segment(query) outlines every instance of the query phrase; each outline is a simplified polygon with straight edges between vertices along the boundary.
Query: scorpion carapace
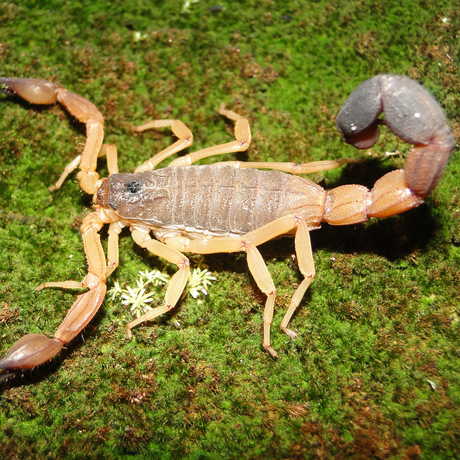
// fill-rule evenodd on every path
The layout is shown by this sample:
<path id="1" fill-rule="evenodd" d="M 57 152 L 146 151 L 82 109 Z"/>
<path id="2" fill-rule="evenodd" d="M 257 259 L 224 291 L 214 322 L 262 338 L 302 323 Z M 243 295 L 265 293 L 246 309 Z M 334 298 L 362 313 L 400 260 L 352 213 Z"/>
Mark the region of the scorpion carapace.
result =
<path id="1" fill-rule="evenodd" d="M 337 126 L 347 141 L 359 148 L 368 148 L 377 141 L 379 124 L 385 124 L 402 139 L 414 145 L 403 169 L 390 172 L 378 180 L 370 191 L 361 185 L 345 185 L 326 191 L 318 185 L 296 175 L 335 168 L 348 160 L 303 163 L 249 162 L 231 161 L 199 166 L 193 164 L 204 158 L 224 153 L 244 151 L 250 146 L 251 136 L 248 120 L 222 106 L 219 113 L 235 122 L 235 140 L 178 157 L 165 169 L 155 169 L 160 162 L 191 145 L 194 138 L 187 126 L 179 120 L 154 120 L 136 128 L 137 133 L 154 128 L 169 127 L 179 140 L 142 164 L 131 174 L 118 174 L 116 146 L 103 143 L 103 117 L 91 102 L 46 80 L 1 78 L 0 85 L 4 92 L 17 95 L 33 104 L 61 103 L 75 118 L 87 125 L 87 139 L 83 152 L 68 164 L 53 189 L 59 188 L 70 173 L 79 167 L 78 177 L 82 190 L 93 195 L 94 210 L 83 219 L 81 231 L 89 271 L 82 281 L 47 282 L 37 287 L 86 288 L 87 292 L 80 294 L 52 338 L 38 334 L 26 335 L 12 346 L 0 363 L 6 373 L 35 367 L 51 359 L 87 325 L 103 302 L 106 290 L 106 280 L 118 265 L 118 238 L 123 227 L 128 227 L 136 244 L 178 266 L 167 287 L 163 304 L 128 324 L 128 337 L 136 325 L 154 319 L 173 308 L 180 299 L 190 274 L 189 260 L 183 253 L 208 253 L 245 252 L 250 272 L 266 298 L 263 320 L 263 347 L 274 357 L 278 356 L 271 345 L 270 334 L 276 291 L 272 278 L 257 247 L 268 240 L 285 235 L 293 235 L 298 265 L 303 278 L 295 291 L 280 328 L 292 338 L 296 335 L 287 325 L 316 274 L 309 233 L 325 222 L 335 226 L 362 222 L 371 217 L 385 217 L 404 212 L 420 205 L 437 183 L 455 143 L 441 107 L 425 88 L 407 77 L 394 75 L 378 75 L 359 86 L 345 103 L 337 117 Z M 100 179 L 96 171 L 97 156 L 107 156 L 109 178 Z M 109 224 L 107 258 L 101 244 L 100 229 Z M 383 111 L 384 120 L 377 118 Z"/>

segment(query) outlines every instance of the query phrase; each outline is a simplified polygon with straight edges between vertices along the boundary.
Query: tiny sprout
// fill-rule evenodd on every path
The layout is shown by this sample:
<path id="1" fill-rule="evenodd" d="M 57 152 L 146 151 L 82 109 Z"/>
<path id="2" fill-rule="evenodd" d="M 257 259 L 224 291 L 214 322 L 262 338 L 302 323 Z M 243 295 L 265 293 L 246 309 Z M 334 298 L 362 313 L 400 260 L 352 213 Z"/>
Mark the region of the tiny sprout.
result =
<path id="1" fill-rule="evenodd" d="M 193 298 L 196 298 L 200 296 L 200 294 L 206 295 L 208 294 L 207 289 L 212 282 L 216 280 L 216 277 L 212 276 L 211 272 L 205 269 L 202 270 L 197 268 L 192 271 L 189 281 L 188 285 L 188 289 Z"/>
<path id="2" fill-rule="evenodd" d="M 197 3 L 200 1 L 198 0 L 184 0 L 182 8 L 182 12 L 184 13 L 189 11 L 192 4 Z"/>
<path id="3" fill-rule="evenodd" d="M 108 291 L 111 299 L 121 298 L 121 303 L 129 308 L 133 315 L 138 318 L 153 308 L 150 304 L 155 300 L 159 305 L 164 294 L 160 288 L 166 285 L 170 281 L 170 276 L 157 270 L 139 272 L 139 277 L 136 281 L 136 287 L 127 286 L 123 288 L 118 281 L 114 282 L 112 288 Z M 208 270 L 196 268 L 191 273 L 188 284 L 187 290 L 195 300 L 201 295 L 207 295 L 209 286 L 217 279 Z"/>
<path id="4" fill-rule="evenodd" d="M 148 304 L 152 302 L 154 294 L 153 292 L 146 292 L 139 282 L 137 286 L 134 288 L 127 286 L 127 288 L 123 290 L 121 294 L 122 304 L 128 306 L 133 314 L 137 317 L 141 316 L 151 308 Z"/>
<path id="5" fill-rule="evenodd" d="M 145 280 L 145 284 L 152 284 L 155 286 L 162 286 L 168 283 L 170 277 L 166 274 L 163 273 L 158 270 L 150 270 L 152 271 L 147 271 L 139 272 L 141 279 Z"/>

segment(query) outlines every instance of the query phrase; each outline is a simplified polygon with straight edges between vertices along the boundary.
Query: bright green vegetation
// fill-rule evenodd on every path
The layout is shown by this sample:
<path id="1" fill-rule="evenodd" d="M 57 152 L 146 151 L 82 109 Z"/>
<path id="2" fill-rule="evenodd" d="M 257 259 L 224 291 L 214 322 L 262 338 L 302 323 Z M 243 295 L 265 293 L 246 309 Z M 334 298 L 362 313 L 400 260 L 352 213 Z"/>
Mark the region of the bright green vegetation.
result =
<path id="1" fill-rule="evenodd" d="M 156 323 L 136 328 L 134 341 L 124 339 L 124 326 L 132 317 L 120 303 L 107 299 L 94 322 L 53 362 L 0 386 L 0 457 L 5 458 L 178 458 L 201 459 L 234 458 L 405 458 L 446 459 L 460 456 L 459 294 L 460 276 L 460 156 L 456 151 L 441 182 L 425 205 L 402 216 L 344 228 L 327 227 L 312 234 L 317 276 L 291 325 L 300 335 L 294 342 L 279 331 L 279 323 L 300 276 L 291 257 L 293 243 L 289 240 L 272 241 L 261 248 L 279 292 L 272 337 L 281 358 L 274 362 L 261 348 L 262 296 L 248 275 L 244 255 L 191 256 L 193 265 L 210 270 L 218 278 L 205 298 L 186 297 L 174 313 Z M 0 52 L 2 76 L 38 77 L 57 81 L 94 102 L 106 117 L 107 141 L 118 144 L 121 170 L 127 171 L 174 140 L 169 132 L 133 135 L 129 127 L 153 118 L 180 118 L 193 129 L 197 148 L 230 140 L 233 129 L 215 111 L 221 101 L 251 119 L 254 140 L 249 152 L 237 157 L 254 161 L 306 161 L 345 157 L 363 158 L 367 161 L 313 178 L 326 187 L 355 182 L 369 186 L 386 171 L 404 165 L 402 156 L 384 156 L 384 152 L 410 149 L 386 131 L 370 156 L 341 143 L 333 118 L 349 93 L 358 83 L 380 72 L 403 73 L 424 83 L 443 104 L 456 134 L 460 138 L 460 16 L 457 0 L 248 1 L 200 0 L 183 12 L 184 1 L 65 1 L 0 2 Z M 44 281 L 81 278 L 87 273 L 78 228 L 91 202 L 80 190 L 73 175 L 55 194 L 46 189 L 82 147 L 83 129 L 58 107 L 38 108 L 1 96 L 0 107 L 0 353 L 26 332 L 54 332 L 76 294 L 52 289 L 36 294 L 33 287 Z M 134 283 L 139 271 L 156 268 L 171 273 L 173 268 L 137 249 L 127 232 L 121 240 L 121 265 L 109 282 Z"/>

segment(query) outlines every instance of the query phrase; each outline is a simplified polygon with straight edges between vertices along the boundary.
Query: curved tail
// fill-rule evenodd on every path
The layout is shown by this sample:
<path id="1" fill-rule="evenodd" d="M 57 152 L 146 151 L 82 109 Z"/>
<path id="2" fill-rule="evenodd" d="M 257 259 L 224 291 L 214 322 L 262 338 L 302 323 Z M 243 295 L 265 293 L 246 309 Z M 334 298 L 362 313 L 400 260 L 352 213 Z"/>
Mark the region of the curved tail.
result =
<path id="1" fill-rule="evenodd" d="M 382 74 L 365 81 L 350 95 L 337 116 L 336 123 L 346 141 L 358 148 L 369 148 L 377 142 L 379 134 L 379 124 L 385 124 L 399 137 L 405 141 L 414 145 L 409 154 L 403 169 L 389 172 L 377 181 L 371 191 L 360 185 L 346 185 L 335 188 L 327 192 L 324 220 L 332 225 L 345 225 L 364 222 L 370 217 L 386 217 L 404 212 L 421 204 L 426 196 L 434 189 L 455 146 L 455 141 L 442 108 L 430 93 L 418 83 L 405 76 Z M 377 118 L 381 113 L 385 114 L 383 120 Z"/>
<path id="2" fill-rule="evenodd" d="M 379 124 L 386 124 L 398 137 L 415 146 L 409 153 L 404 169 L 407 186 L 419 197 L 424 198 L 433 190 L 440 178 L 443 170 L 455 145 L 455 141 L 442 108 L 433 96 L 421 85 L 408 77 L 388 74 L 380 74 L 364 82 L 352 93 L 337 115 L 336 124 L 347 142 L 359 148 L 369 148 L 377 141 L 379 133 Z M 383 120 L 377 119 L 381 113 L 385 114 Z"/>

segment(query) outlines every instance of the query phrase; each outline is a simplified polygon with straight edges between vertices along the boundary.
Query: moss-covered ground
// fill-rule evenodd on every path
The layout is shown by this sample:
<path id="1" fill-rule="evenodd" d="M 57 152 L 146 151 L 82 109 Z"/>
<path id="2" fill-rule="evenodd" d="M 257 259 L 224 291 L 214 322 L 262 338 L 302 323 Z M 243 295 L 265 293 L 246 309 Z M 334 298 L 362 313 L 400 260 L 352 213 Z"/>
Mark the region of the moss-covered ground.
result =
<path id="1" fill-rule="evenodd" d="M 137 327 L 132 342 L 124 338 L 124 325 L 133 318 L 123 305 L 108 298 L 94 321 L 55 361 L 0 385 L 0 458 L 39 458 L 380 458 L 448 459 L 460 457 L 459 293 L 460 277 L 460 156 L 455 152 L 437 189 L 423 206 L 404 215 L 359 226 L 324 228 L 312 234 L 317 276 L 291 325 L 300 335 L 293 342 L 277 328 L 294 289 L 300 281 L 291 240 L 276 240 L 261 247 L 279 292 L 272 337 L 280 356 L 275 362 L 260 348 L 263 297 L 250 278 L 243 255 L 191 256 L 192 264 L 210 270 L 218 279 L 204 299 L 185 298 L 174 313 L 156 323 Z M 253 131 L 252 147 L 238 158 L 254 161 L 305 161 L 345 157 L 362 158 L 366 161 L 312 177 L 325 187 L 354 182 L 369 186 L 386 171 L 403 165 L 403 157 L 384 154 L 409 148 L 386 131 L 370 153 L 356 151 L 342 142 L 334 127 L 334 116 L 352 89 L 360 82 L 380 72 L 401 73 L 421 81 L 442 102 L 456 135 L 460 136 L 460 11 L 456 0 L 243 1 L 215 0 L 198 1 L 84 0 L 72 2 L 24 0 L 0 3 L 0 75 L 51 79 L 95 102 L 106 118 L 106 141 L 118 144 L 121 170 L 128 171 L 174 140 L 168 132 L 133 135 L 130 127 L 153 118 L 180 118 L 192 128 L 198 148 L 231 140 L 233 128 L 215 112 L 221 102 L 249 117 Z M 38 108 L 2 95 L 0 101 L 0 350 L 2 354 L 24 333 L 53 333 L 73 301 L 75 293 L 50 289 L 37 294 L 33 287 L 44 281 L 81 278 L 87 273 L 78 227 L 91 202 L 72 177 L 54 194 L 47 190 L 69 160 L 82 150 L 84 129 L 57 106 Z M 121 238 L 121 265 L 108 282 L 134 283 L 138 272 L 153 267 L 172 273 L 172 267 L 136 248 L 128 233 Z"/>

